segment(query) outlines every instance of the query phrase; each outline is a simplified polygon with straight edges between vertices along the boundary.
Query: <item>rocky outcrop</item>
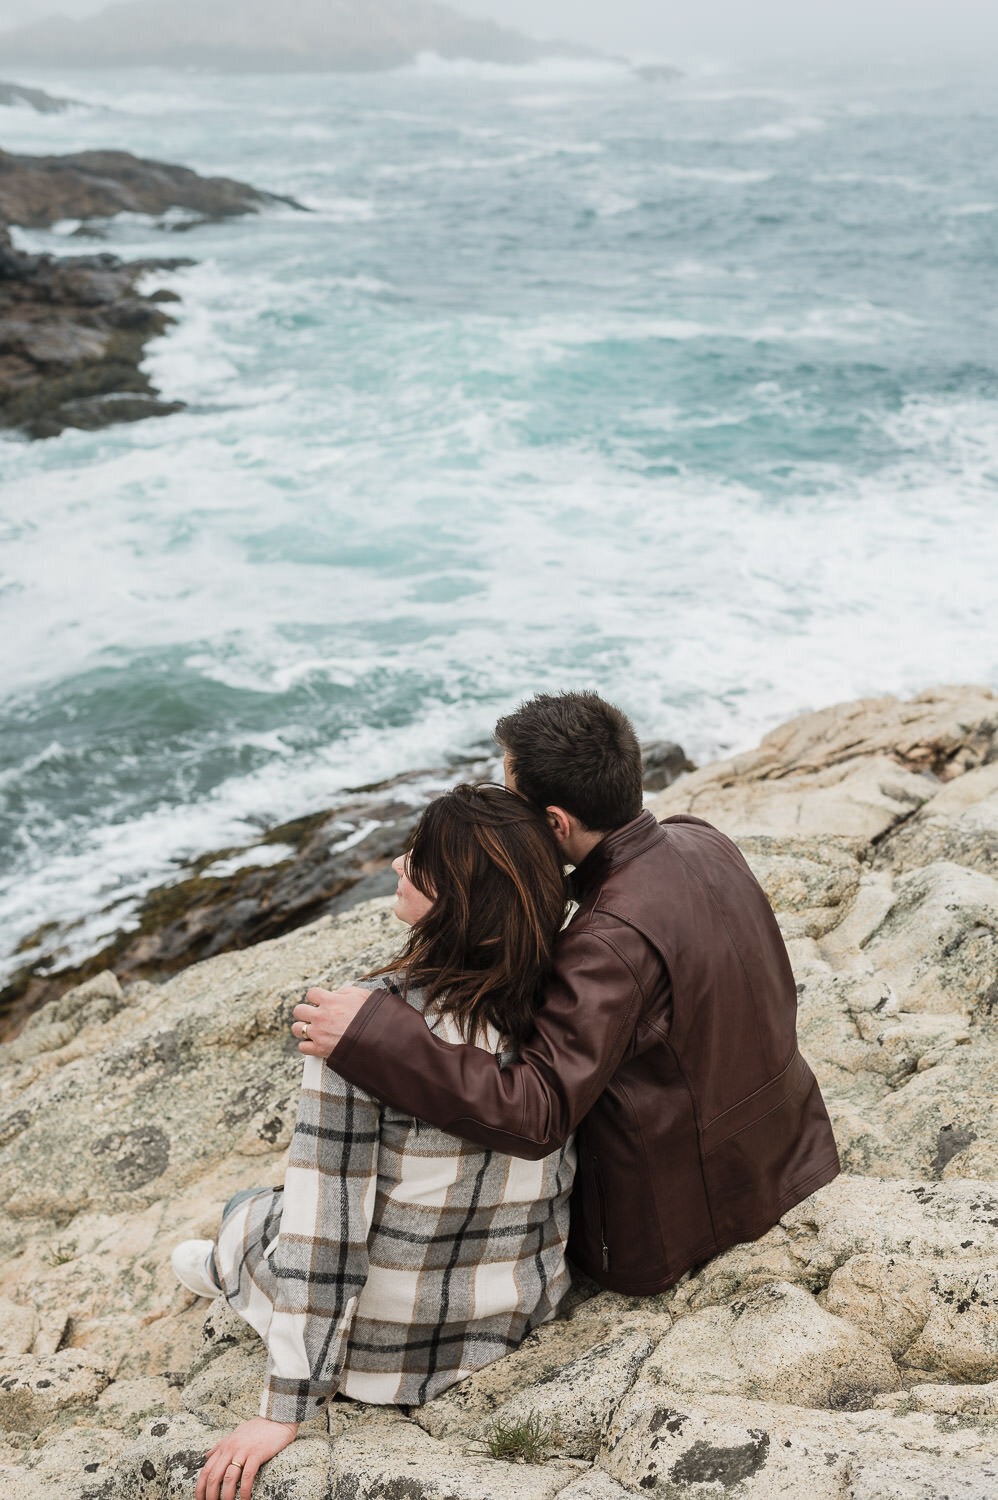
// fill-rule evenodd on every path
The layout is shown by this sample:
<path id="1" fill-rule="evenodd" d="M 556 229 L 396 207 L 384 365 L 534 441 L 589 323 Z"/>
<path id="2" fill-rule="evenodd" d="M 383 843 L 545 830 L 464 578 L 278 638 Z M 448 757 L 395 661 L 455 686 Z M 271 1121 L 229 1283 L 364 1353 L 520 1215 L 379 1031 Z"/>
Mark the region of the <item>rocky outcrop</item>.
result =
<path id="1" fill-rule="evenodd" d="M 172 269 L 189 261 L 123 262 L 108 253 L 60 259 L 17 251 L 0 225 L 0 427 L 19 428 L 32 438 L 53 437 L 68 427 L 99 428 L 113 421 L 132 420 L 179 411 L 184 403 L 162 401 L 141 366 L 145 345 L 173 322 L 162 305 L 177 298 L 165 289 L 148 295 L 137 291 L 138 280 L 150 269 Z"/>
<path id="2" fill-rule="evenodd" d="M 137 157 L 126 151 L 96 150 L 58 156 L 36 157 L 0 152 L 0 222 L 39 229 L 65 219 L 88 221 L 127 212 L 158 216 L 174 209 L 186 210 L 189 216 L 180 222 L 185 226 L 237 216 L 277 203 L 300 208 L 293 200 L 262 192 L 240 181 L 222 177 L 206 178 L 188 168 Z"/>
<path id="3" fill-rule="evenodd" d="M 905 703 L 882 699 L 796 720 L 747 757 L 685 776 L 657 798 L 660 813 L 693 808 L 736 831 L 785 928 L 800 986 L 804 1051 L 821 1078 L 848 1170 L 755 1243 L 733 1248 L 660 1297 L 633 1300 L 577 1283 L 558 1319 L 531 1334 L 519 1350 L 412 1412 L 337 1401 L 261 1474 L 260 1500 L 444 1500 L 626 1500 L 626 1496 L 840 1500 L 989 1500 L 998 1490 L 998 1069 L 998 893 L 990 837 L 998 807 L 998 697 L 984 689 L 948 689 Z M 187 1497 L 212 1437 L 256 1410 L 265 1357 L 258 1338 L 221 1303 L 196 1302 L 172 1280 L 167 1253 L 177 1238 L 212 1233 L 224 1199 L 239 1186 L 280 1180 L 294 1114 L 300 1060 L 287 1032 L 289 1010 L 307 982 L 337 983 L 387 956 L 399 937 L 384 898 L 267 942 L 191 966 L 160 986 L 100 975 L 39 1011 L 0 1054 L 4 1107 L 0 1123 L 0 1326 L 0 1487 L 28 1500 Z M 490 1456 L 496 1435 L 533 1422 L 542 1462 L 510 1464 Z"/>
<path id="4" fill-rule="evenodd" d="M 150 0 L 127 0 L 81 20 L 46 19 L 4 34 L 4 56 L 12 63 L 88 67 L 156 66 L 212 68 L 224 72 L 362 72 L 396 68 L 414 60 L 420 53 L 506 64 L 525 64 L 547 56 L 596 56 L 589 49 L 565 42 L 542 42 L 490 21 L 471 17 L 431 0 L 287 0 L 279 9 L 261 0 L 217 0 L 208 8 L 197 0 L 178 0 L 166 10 Z"/>
<path id="5" fill-rule="evenodd" d="M 59 258 L 20 251 L 13 246 L 6 223 L 40 228 L 66 218 L 88 221 L 126 211 L 158 215 L 172 209 L 184 209 L 188 216 L 171 228 L 244 213 L 281 200 L 229 178 L 204 178 L 185 168 L 137 158 L 126 152 L 95 151 L 60 157 L 19 157 L 0 150 L 0 427 L 18 428 L 31 438 L 53 437 L 68 427 L 94 429 L 116 422 L 166 415 L 182 409 L 184 403 L 162 401 L 141 366 L 147 342 L 165 332 L 172 321 L 162 304 L 178 299 L 169 291 L 139 292 L 138 281 L 150 270 L 172 269 L 191 262 L 174 259 L 124 263 L 108 254 Z"/>
<path id="6" fill-rule="evenodd" d="M 0 106 L 11 106 L 26 105 L 40 113 L 60 113 L 73 105 L 74 101 L 51 95 L 43 90 L 24 86 L 14 83 L 0 82 Z"/>

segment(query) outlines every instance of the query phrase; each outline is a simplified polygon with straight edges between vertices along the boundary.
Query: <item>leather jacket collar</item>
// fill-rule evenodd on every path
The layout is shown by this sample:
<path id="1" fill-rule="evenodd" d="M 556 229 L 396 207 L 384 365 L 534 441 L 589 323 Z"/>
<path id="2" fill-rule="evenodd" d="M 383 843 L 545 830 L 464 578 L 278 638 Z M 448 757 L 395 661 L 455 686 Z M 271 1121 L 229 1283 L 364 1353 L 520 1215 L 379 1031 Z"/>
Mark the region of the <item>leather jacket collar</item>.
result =
<path id="1" fill-rule="evenodd" d="M 646 809 L 635 819 L 608 833 L 575 869 L 570 878 L 573 897 L 578 901 L 601 884 L 610 873 L 644 852 L 662 837 L 661 828 L 651 812 Z"/>

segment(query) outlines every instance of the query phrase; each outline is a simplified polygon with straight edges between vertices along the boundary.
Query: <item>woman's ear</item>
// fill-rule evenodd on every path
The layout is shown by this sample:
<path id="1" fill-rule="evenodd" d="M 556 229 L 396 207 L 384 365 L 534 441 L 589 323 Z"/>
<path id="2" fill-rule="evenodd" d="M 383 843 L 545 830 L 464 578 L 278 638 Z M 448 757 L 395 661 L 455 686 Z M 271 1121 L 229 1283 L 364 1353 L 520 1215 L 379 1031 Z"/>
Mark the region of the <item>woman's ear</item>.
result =
<path id="1" fill-rule="evenodd" d="M 550 806 L 545 809 L 548 822 L 558 843 L 563 844 L 571 839 L 573 831 L 573 821 L 570 815 L 566 813 L 564 809 L 556 806 Z"/>

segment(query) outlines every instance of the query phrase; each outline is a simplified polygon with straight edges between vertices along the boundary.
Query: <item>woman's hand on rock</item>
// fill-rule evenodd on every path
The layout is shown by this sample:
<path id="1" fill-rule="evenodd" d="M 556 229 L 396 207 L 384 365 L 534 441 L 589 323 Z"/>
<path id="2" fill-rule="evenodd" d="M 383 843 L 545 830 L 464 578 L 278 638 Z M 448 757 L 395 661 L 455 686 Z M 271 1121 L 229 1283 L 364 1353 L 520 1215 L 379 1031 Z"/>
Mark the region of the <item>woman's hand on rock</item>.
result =
<path id="1" fill-rule="evenodd" d="M 257 1417 L 240 1425 L 233 1433 L 210 1449 L 197 1481 L 196 1500 L 234 1500 L 238 1493 L 239 1500 L 249 1500 L 256 1475 L 262 1465 L 296 1439 L 298 1424 L 277 1422 L 261 1417 Z"/>
<path id="2" fill-rule="evenodd" d="M 345 986 L 335 991 L 330 991 L 317 987 L 308 989 L 304 1000 L 294 1008 L 293 1034 L 298 1041 L 300 1052 L 308 1056 L 326 1057 L 330 1055 L 365 1002 L 369 1000 L 371 992 L 358 986 Z"/>

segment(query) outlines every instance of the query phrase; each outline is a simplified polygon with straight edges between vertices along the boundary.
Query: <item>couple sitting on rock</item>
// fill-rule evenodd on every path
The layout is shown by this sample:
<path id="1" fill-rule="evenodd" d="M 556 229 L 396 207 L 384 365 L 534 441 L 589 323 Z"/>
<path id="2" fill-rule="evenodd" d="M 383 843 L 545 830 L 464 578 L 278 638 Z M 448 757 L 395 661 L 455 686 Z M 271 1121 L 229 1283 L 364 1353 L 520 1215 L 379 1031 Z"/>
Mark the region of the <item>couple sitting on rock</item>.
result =
<path id="1" fill-rule="evenodd" d="M 426 808 L 398 872 L 395 912 L 411 933 L 391 967 L 336 993 L 313 988 L 295 1011 L 294 1031 L 306 1056 L 299 1112 L 284 1187 L 241 1193 L 226 1206 L 217 1242 L 187 1241 L 173 1255 L 184 1285 L 203 1295 L 222 1295 L 265 1339 L 269 1355 L 261 1413 L 211 1450 L 197 1483 L 198 1500 L 247 1500 L 256 1472 L 336 1393 L 373 1403 L 418 1405 L 517 1346 L 528 1331 L 552 1317 L 570 1281 L 565 1256 L 600 1286 L 638 1296 L 663 1291 L 689 1270 L 733 1244 L 755 1238 L 839 1171 L 835 1144 L 817 1084 L 797 1048 L 795 984 L 779 929 L 764 894 L 732 842 L 699 818 L 673 817 L 660 824 L 642 806 L 642 756 L 632 727 L 621 711 L 589 692 L 538 696 L 498 723 L 507 786 L 458 787 Z M 563 863 L 574 864 L 570 894 L 577 905 L 567 924 Z"/>

